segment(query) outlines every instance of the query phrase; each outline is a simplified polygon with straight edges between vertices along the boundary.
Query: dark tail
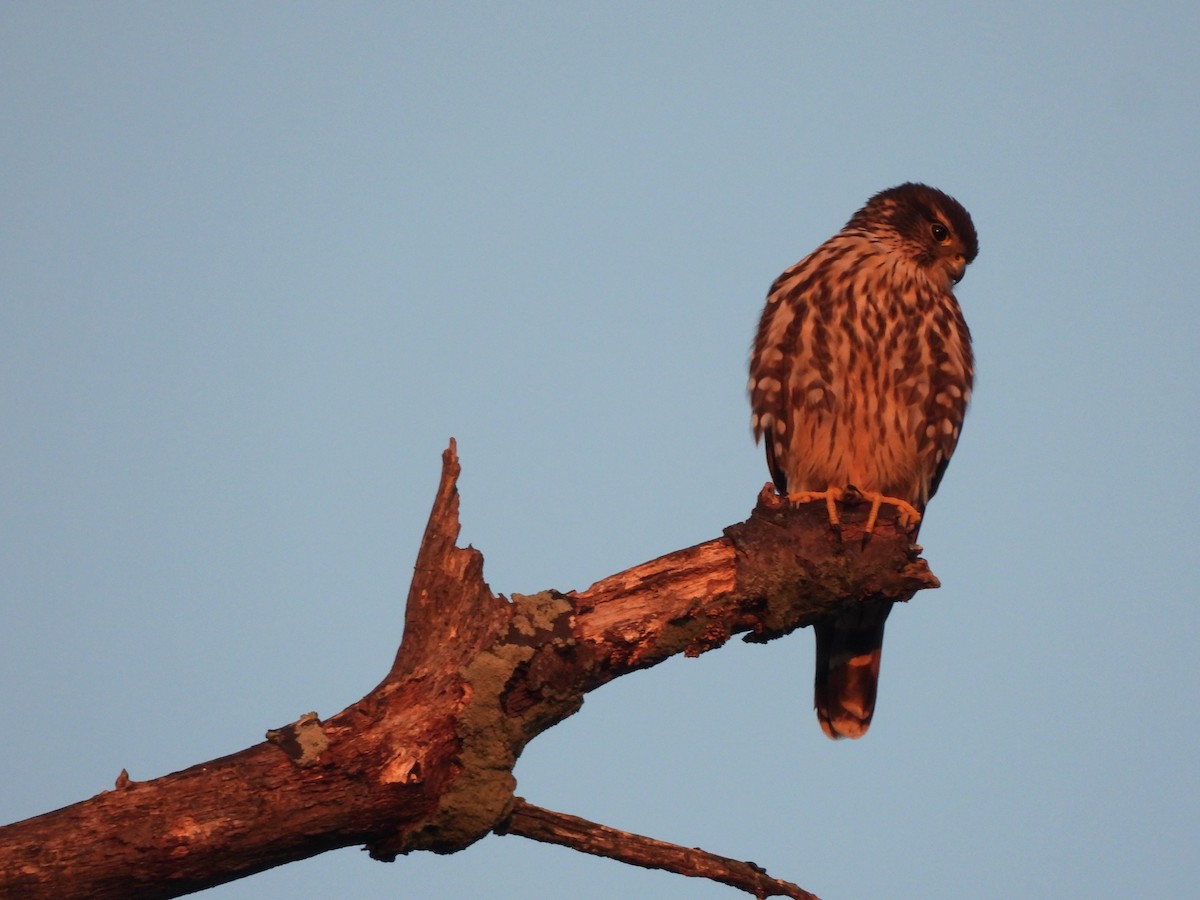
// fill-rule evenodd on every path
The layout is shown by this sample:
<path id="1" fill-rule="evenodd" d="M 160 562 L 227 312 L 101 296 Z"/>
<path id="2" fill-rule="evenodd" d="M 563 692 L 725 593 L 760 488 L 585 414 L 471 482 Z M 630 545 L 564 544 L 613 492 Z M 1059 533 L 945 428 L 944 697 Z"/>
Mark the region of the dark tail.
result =
<path id="1" fill-rule="evenodd" d="M 867 732 L 873 715 L 876 698 L 885 622 L 892 606 L 890 602 L 868 603 L 815 624 L 816 646 L 815 707 L 821 727 L 829 738 L 859 738 Z"/>

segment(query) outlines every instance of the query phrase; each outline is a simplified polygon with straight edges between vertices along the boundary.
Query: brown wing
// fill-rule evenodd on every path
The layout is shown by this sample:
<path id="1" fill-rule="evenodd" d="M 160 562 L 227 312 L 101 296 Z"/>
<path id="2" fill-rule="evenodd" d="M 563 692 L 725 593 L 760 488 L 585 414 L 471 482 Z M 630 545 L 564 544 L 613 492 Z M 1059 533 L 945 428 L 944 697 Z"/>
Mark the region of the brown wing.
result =
<path id="1" fill-rule="evenodd" d="M 929 319 L 926 335 L 929 391 L 925 413 L 925 427 L 920 444 L 925 478 L 922 486 L 921 509 L 936 492 L 958 442 L 973 384 L 974 366 L 970 334 L 957 302 L 951 292 L 938 296 L 930 305 Z"/>
<path id="2" fill-rule="evenodd" d="M 798 411 L 793 394 L 796 379 L 816 364 L 804 339 L 804 325 L 812 314 L 809 290 L 821 274 L 822 260 L 828 258 L 828 243 L 781 274 L 770 288 L 751 352 L 749 391 L 752 411 L 752 429 L 756 440 L 764 439 L 768 467 L 777 490 L 783 495 L 789 492 L 787 474 L 797 454 L 804 454 L 807 449 L 798 440 Z"/>

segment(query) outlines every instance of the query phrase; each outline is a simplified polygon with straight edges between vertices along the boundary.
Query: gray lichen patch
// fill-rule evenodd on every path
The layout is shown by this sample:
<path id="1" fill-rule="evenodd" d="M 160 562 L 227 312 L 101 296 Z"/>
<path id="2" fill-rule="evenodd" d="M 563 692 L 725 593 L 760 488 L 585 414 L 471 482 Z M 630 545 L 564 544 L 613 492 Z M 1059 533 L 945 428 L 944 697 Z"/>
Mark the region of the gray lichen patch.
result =
<path id="1" fill-rule="evenodd" d="M 504 697 L 536 667 L 539 656 L 563 651 L 572 645 L 570 625 L 571 603 L 552 591 L 530 596 L 513 595 L 509 621 L 499 629 L 494 643 L 484 648 L 460 671 L 465 700 L 457 718 L 460 773 L 444 795 L 429 824 L 414 839 L 413 844 L 438 852 L 452 852 L 470 844 L 492 831 L 509 813 L 516 785 L 513 769 L 525 744 L 544 728 L 577 710 L 582 705 L 582 693 L 570 687 L 538 684 L 534 700 L 518 714 L 504 707 Z"/>
<path id="2" fill-rule="evenodd" d="M 512 594 L 513 614 L 510 627 L 510 634 L 530 638 L 538 638 L 540 644 L 547 641 L 562 642 L 573 642 L 570 619 L 573 612 L 571 602 L 556 591 L 545 591 L 532 595 Z"/>
<path id="3" fill-rule="evenodd" d="M 319 760 L 320 756 L 328 747 L 329 741 L 318 715 L 314 711 L 303 715 L 295 722 L 281 728 L 269 730 L 266 734 L 266 739 L 280 747 L 293 763 L 302 768 L 316 764 Z"/>

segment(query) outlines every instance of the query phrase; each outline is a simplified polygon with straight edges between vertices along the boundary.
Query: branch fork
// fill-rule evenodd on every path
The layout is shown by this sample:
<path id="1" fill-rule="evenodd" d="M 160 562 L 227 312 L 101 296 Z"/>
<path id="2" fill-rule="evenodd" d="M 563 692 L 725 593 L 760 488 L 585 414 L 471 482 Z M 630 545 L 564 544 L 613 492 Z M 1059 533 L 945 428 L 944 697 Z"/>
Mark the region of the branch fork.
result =
<path id="1" fill-rule="evenodd" d="M 0 829 L 0 896 L 29 898 L 158 898 L 179 896 L 338 847 L 364 845 L 375 859 L 390 860 L 417 849 L 452 854 L 490 833 L 519 835 L 637 864 L 720 881 L 758 896 L 814 897 L 792 884 L 771 878 L 757 866 L 623 832 L 535 806 L 516 796 L 513 768 L 527 742 L 581 708 L 584 695 L 616 678 L 682 653 L 693 656 L 719 647 L 736 633 L 756 642 L 777 638 L 849 604 L 908 601 L 918 590 L 939 585 L 888 509 L 864 543 L 865 510 L 849 509 L 835 534 L 819 504 L 792 506 L 765 487 L 749 520 L 726 528 L 723 536 L 612 575 L 582 591 L 496 596 L 485 583 L 480 551 L 458 547 L 458 459 L 453 439 L 443 455 L 442 475 L 409 590 L 402 643 L 385 678 L 359 702 L 325 721 L 312 712 L 267 734 L 267 740 L 238 753 L 153 780 L 135 783 L 123 771 L 114 789 L 68 807 Z"/>

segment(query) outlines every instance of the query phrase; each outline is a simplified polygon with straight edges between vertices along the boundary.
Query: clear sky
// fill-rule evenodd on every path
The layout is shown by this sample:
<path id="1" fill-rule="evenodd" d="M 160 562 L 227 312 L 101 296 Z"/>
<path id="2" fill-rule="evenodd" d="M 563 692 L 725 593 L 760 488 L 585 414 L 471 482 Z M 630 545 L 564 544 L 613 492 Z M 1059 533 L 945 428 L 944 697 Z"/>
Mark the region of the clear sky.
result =
<path id="1" fill-rule="evenodd" d="M 828 742 L 811 713 L 812 637 L 807 630 L 762 647 L 740 644 L 624 678 L 589 696 L 581 712 L 533 742 L 518 764 L 519 793 L 537 804 L 764 865 L 826 898 L 1179 897 L 1200 892 L 1197 544 L 1200 231 L 1200 7 L 1193 3 L 80 4 L 11 2 L 0 6 L 0 670 L 3 687 L 0 822 L 39 814 L 110 788 L 122 768 L 141 781 L 243 748 L 310 709 L 328 717 L 358 699 L 386 672 L 399 639 L 403 599 L 449 436 L 460 441 L 463 538 L 482 550 L 494 591 L 578 590 L 613 572 L 711 537 L 747 515 L 767 475 L 744 398 L 746 354 L 768 284 L 885 186 L 921 179 L 954 194 L 974 214 L 982 251 L 957 291 L 976 339 L 978 386 L 958 451 L 920 537 L 943 586 L 891 615 L 875 725 L 861 742 Z M 456 856 L 415 855 L 385 866 L 350 848 L 212 891 L 210 897 L 733 898 L 731 889 L 493 836 Z"/>

